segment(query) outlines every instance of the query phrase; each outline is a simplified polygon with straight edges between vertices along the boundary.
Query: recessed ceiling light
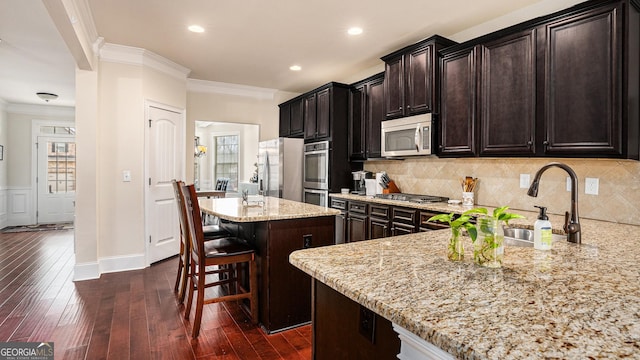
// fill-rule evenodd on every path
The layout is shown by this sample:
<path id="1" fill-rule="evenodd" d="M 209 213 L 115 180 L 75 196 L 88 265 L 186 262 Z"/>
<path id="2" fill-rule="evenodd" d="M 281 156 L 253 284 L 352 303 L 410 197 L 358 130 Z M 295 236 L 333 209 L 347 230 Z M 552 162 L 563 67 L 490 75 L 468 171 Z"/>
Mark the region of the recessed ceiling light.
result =
<path id="1" fill-rule="evenodd" d="M 349 35 L 359 35 L 363 33 L 363 29 L 359 27 L 351 27 L 353 28 L 349 28 L 347 32 L 348 32 Z"/>
<path id="2" fill-rule="evenodd" d="M 301 66 L 297 65 L 291 65 L 289 69 L 293 71 L 299 71 L 301 70 Z"/>
<path id="3" fill-rule="evenodd" d="M 192 32 L 199 33 L 203 33 L 205 31 L 203 27 L 198 25 L 192 25 L 188 27 L 188 30 Z"/>

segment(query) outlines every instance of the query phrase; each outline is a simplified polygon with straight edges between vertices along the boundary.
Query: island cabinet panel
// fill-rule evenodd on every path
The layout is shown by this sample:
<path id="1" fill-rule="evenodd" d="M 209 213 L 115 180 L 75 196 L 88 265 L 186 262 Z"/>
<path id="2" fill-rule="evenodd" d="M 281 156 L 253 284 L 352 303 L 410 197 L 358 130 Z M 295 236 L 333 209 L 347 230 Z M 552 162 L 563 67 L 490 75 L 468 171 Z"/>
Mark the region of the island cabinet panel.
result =
<path id="1" fill-rule="evenodd" d="M 622 25 L 624 11 L 622 2 L 579 14 L 546 25 L 544 29 L 546 39 L 545 54 L 546 75 L 545 80 L 545 134 L 544 145 L 546 154 L 557 155 L 581 153 L 622 155 L 621 138 L 622 116 L 620 103 L 624 78 L 620 76 L 623 58 L 622 43 L 624 36 Z"/>
<path id="2" fill-rule="evenodd" d="M 312 358 L 316 360 L 345 360 L 396 359 L 400 351 L 400 340 L 394 331 L 390 321 L 376 314 L 317 280 L 313 280 L 313 354 Z"/>
<path id="3" fill-rule="evenodd" d="M 256 248 L 259 271 L 259 292 L 260 322 L 267 333 L 277 331 L 307 323 L 311 320 L 311 277 L 289 263 L 288 258 L 293 251 L 305 248 L 332 245 L 334 241 L 334 216 L 305 218 L 252 223 L 242 223 L 238 225 L 240 236 L 244 236 Z"/>
<path id="4" fill-rule="evenodd" d="M 536 33 L 535 28 L 493 41 L 481 46 L 481 57 L 479 69 L 479 82 L 481 89 L 479 93 L 478 111 L 481 132 L 480 141 L 480 155 L 535 155 L 534 139 L 536 119 Z"/>

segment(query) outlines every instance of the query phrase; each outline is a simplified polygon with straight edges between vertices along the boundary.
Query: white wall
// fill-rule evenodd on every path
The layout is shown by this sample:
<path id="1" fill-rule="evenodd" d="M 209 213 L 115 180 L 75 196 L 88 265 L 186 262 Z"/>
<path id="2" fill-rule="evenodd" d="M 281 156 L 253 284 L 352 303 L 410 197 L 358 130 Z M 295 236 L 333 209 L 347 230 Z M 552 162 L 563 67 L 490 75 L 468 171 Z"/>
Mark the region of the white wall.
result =
<path id="1" fill-rule="evenodd" d="M 144 116 L 145 101 L 149 100 L 183 110 L 186 104 L 186 80 L 143 65 L 102 60 L 95 72 L 77 72 L 77 94 L 90 94 L 82 100 L 85 105 L 79 105 L 78 137 L 83 137 L 78 146 L 94 147 L 87 152 L 92 155 L 79 159 L 78 179 L 79 195 L 77 213 L 96 212 L 96 217 L 82 216 L 76 218 L 78 229 L 76 238 L 77 248 L 76 280 L 95 277 L 105 271 L 127 270 L 146 266 L 145 255 L 145 128 L 147 121 Z M 123 170 L 131 171 L 132 182 L 122 182 L 121 175 Z M 80 169 L 81 165 L 88 165 L 89 172 Z M 93 226 L 97 229 L 94 233 L 88 226 Z M 95 144 L 89 143 L 95 139 Z"/>
<path id="2" fill-rule="evenodd" d="M 215 148 L 211 137 L 215 135 L 238 134 L 240 146 L 239 153 L 239 182 L 248 182 L 255 169 L 254 164 L 257 160 L 260 126 L 252 124 L 226 123 L 218 122 L 211 122 L 209 126 L 205 127 L 196 127 L 195 131 L 195 135 L 200 137 L 200 143 L 208 148 L 206 155 L 193 160 L 198 161 L 200 168 L 200 175 L 199 182 L 201 189 L 206 190 L 213 189 L 215 185 L 215 178 L 213 175 L 213 164 L 215 153 Z M 192 161 L 187 163 L 187 167 L 194 162 Z"/>
<path id="3" fill-rule="evenodd" d="M 229 94 L 218 92 L 202 92 L 189 90 L 187 94 L 187 163 L 192 163 L 193 159 L 192 155 L 194 146 L 193 139 L 195 132 L 195 121 L 200 120 L 248 124 L 255 124 L 260 126 L 260 141 L 277 138 L 279 134 L 279 104 L 298 95 L 294 93 L 282 92 L 276 92 L 269 96 L 256 96 L 250 93 L 245 95 Z M 193 182 L 194 171 L 193 166 L 187 166 L 186 182 Z"/>
<path id="4" fill-rule="evenodd" d="M 7 160 L 1 160 L 0 163 L 0 229 L 7 226 Z M 8 137 L 7 135 L 8 131 L 8 125 L 6 107 L 6 103 L 2 100 L 0 100 L 0 145 L 2 145 L 6 148 Z"/>

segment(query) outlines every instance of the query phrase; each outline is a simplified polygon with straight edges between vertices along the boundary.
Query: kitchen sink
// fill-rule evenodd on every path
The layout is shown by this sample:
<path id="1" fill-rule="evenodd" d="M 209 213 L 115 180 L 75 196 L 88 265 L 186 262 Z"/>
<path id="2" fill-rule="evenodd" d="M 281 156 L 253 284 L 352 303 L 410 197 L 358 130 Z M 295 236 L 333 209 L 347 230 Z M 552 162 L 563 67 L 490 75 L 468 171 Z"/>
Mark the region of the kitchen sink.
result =
<path id="1" fill-rule="evenodd" d="M 530 247 L 533 247 L 534 243 L 534 231 L 530 229 L 514 228 L 504 228 L 504 245 L 507 246 Z M 557 234 L 552 234 L 552 242 L 554 242 L 565 238 L 566 236 Z"/>

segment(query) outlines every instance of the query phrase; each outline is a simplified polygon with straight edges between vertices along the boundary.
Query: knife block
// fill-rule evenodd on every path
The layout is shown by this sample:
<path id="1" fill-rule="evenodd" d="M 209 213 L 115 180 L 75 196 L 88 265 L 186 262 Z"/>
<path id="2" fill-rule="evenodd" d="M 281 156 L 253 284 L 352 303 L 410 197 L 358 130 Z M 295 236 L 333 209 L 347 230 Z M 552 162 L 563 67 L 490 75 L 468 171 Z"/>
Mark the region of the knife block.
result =
<path id="1" fill-rule="evenodd" d="M 388 185 L 388 187 L 387 189 L 383 189 L 383 194 L 394 193 L 400 193 L 400 189 L 397 186 L 393 180 L 391 180 Z"/>

